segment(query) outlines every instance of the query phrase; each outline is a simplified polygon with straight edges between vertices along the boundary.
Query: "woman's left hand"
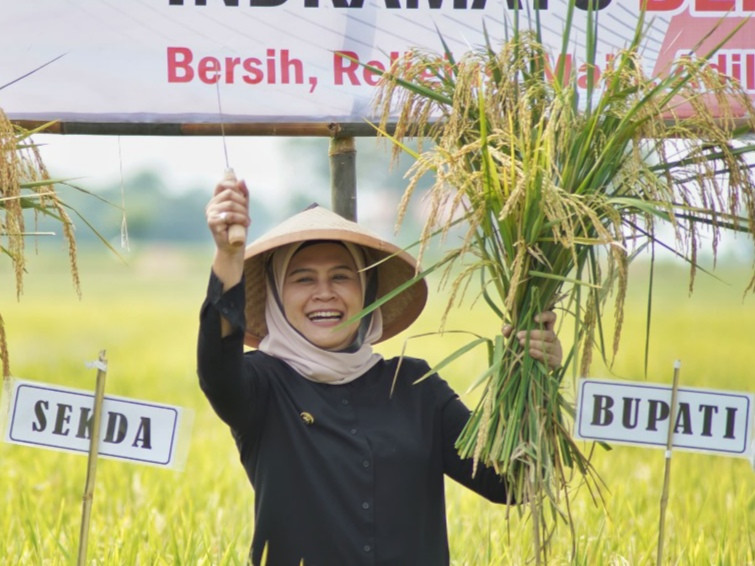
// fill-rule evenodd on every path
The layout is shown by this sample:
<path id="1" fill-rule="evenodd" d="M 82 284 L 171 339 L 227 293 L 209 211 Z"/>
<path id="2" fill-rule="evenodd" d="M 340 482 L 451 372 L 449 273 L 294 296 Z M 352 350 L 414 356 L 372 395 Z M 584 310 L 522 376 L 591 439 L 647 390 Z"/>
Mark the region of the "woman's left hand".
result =
<path id="1" fill-rule="evenodd" d="M 529 355 L 534 359 L 544 362 L 549 369 L 558 369 L 562 362 L 562 347 L 559 339 L 554 330 L 557 315 L 552 311 L 546 311 L 536 315 L 533 320 L 540 325 L 540 328 L 529 331 L 529 339 L 526 331 L 521 331 L 516 335 L 521 345 L 525 346 L 529 340 Z M 509 325 L 505 325 L 502 330 L 504 337 L 510 337 L 513 328 Z"/>

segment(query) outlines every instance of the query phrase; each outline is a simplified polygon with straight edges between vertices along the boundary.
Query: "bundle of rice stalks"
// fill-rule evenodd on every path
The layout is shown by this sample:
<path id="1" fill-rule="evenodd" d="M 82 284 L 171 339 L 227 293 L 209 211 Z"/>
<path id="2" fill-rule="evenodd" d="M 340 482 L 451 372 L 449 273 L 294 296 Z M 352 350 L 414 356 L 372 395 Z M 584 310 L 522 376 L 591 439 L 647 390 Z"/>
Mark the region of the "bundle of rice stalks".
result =
<path id="1" fill-rule="evenodd" d="M 640 18 L 631 44 L 615 54 L 599 81 L 589 77 L 586 92 L 558 61 L 566 60 L 574 3 L 570 2 L 561 56 L 547 52 L 538 32 L 515 28 L 498 50 L 490 44 L 457 58 L 444 46 L 444 53 L 410 52 L 383 74 L 376 101 L 382 117 L 379 130 L 385 134 L 393 128 L 394 150 L 411 152 L 415 159 L 401 209 L 405 210 L 419 179 L 429 172 L 436 179 L 428 194 L 429 214 L 421 239 L 423 249 L 434 235 L 464 225 L 462 244 L 442 260 L 456 266 L 453 291 L 469 288 L 469 282 L 481 280 L 481 295 L 498 318 L 514 327 L 511 340 L 498 335 L 487 340 L 490 366 L 479 382 L 485 390 L 456 446 L 462 456 L 474 458 L 476 465 L 492 466 L 510 483 L 512 500 L 530 502 L 539 560 L 545 556 L 548 522 L 543 507 L 549 503 L 557 518 L 573 471 L 592 488 L 600 487 L 588 460 L 570 435 L 572 408 L 563 396 L 568 366 L 586 376 L 596 343 L 605 357 L 618 349 L 629 262 L 644 248 L 663 246 L 690 262 L 692 287 L 702 232 L 711 233 L 714 254 L 722 230 L 755 233 L 755 186 L 746 157 L 755 148 L 733 141 L 754 126 L 752 101 L 740 85 L 707 66 L 705 57 L 677 60 L 674 74 L 659 78 L 646 76 L 640 63 L 645 18 Z M 552 371 L 529 357 L 512 336 L 532 328 L 535 313 L 560 308 L 574 317 L 576 341 L 567 351 L 565 367 Z M 602 321 L 606 296 L 615 295 L 614 343 L 603 348 Z M 587 12 L 586 69 L 595 68 L 597 21 Z M 403 140 L 410 137 L 429 138 L 417 152 L 409 149 Z M 679 115 L 680 103 L 691 105 L 695 111 Z M 659 224 L 668 226 L 669 242 L 660 235 Z M 581 344 L 581 362 L 575 362 Z"/>
<path id="2" fill-rule="evenodd" d="M 10 258 L 15 275 L 15 284 L 17 299 L 22 295 L 25 269 L 26 239 L 38 233 L 27 229 L 26 211 L 30 211 L 35 222 L 42 215 L 50 217 L 59 222 L 68 245 L 70 268 L 76 292 L 80 293 L 73 224 L 65 210 L 65 205 L 55 192 L 54 185 L 42 161 L 37 147 L 31 141 L 31 136 L 45 127 L 30 131 L 13 125 L 0 109 L 0 252 Z M 0 355 L 4 377 L 10 376 L 9 359 L 3 321 L 0 315 Z"/>

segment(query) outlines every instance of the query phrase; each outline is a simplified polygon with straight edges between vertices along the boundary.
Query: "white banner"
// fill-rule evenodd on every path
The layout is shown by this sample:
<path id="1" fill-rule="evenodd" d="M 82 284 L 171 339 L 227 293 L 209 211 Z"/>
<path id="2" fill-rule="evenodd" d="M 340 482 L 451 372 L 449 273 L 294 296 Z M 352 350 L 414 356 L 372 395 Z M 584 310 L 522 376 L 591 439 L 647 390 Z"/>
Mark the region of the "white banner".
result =
<path id="1" fill-rule="evenodd" d="M 672 387 L 663 385 L 610 380 L 580 379 L 578 387 L 577 414 L 575 418 L 575 437 L 582 439 L 666 448 L 672 412 L 671 407 Z M 727 456 L 752 458 L 753 396 L 749 393 L 710 390 L 701 388 L 679 387 L 677 394 L 672 440 L 673 448 L 714 453 Z"/>
<path id="2" fill-rule="evenodd" d="M 1 415 L 5 430 L 3 437 L 6 442 L 42 448 L 87 454 L 89 450 L 93 417 L 94 393 L 86 391 L 23 380 L 14 379 L 5 394 L 7 405 L 4 410 L 8 415 Z M 191 412 L 178 407 L 131 399 L 106 395 L 102 405 L 102 416 L 98 456 L 163 467 L 182 469 L 186 458 L 191 425 Z"/>
<path id="3" fill-rule="evenodd" d="M 296 123 L 319 122 L 361 123 L 372 116 L 371 104 L 377 77 L 346 57 L 384 68 L 412 46 L 442 52 L 440 33 L 455 56 L 483 44 L 485 28 L 495 45 L 502 41 L 514 15 L 514 0 L 128 0 L 0 0 L 0 106 L 11 119 L 109 123 L 219 123 L 216 82 L 222 99 L 223 123 Z M 755 0 L 600 0 L 598 13 L 600 28 L 598 61 L 603 63 L 633 35 L 641 2 L 646 2 L 652 24 L 642 51 L 648 72 L 659 74 L 680 54 L 688 53 L 724 15 L 727 22 L 700 47 L 705 50 L 736 25 L 755 13 Z M 747 90 L 755 94 L 755 21 L 750 21 L 712 60 L 720 71 L 741 80 Z M 539 12 L 546 45 L 559 52 L 568 0 L 521 0 L 521 19 Z M 577 0 L 568 63 L 582 73 L 587 0 Z"/>

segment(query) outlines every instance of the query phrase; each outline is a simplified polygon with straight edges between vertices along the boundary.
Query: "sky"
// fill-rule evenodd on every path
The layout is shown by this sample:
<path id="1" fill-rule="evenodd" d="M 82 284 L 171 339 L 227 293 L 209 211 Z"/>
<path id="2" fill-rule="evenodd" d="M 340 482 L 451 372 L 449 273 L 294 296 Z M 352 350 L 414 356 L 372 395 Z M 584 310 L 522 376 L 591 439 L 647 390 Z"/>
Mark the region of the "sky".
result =
<path id="1" fill-rule="evenodd" d="M 101 186 L 116 183 L 124 176 L 146 169 L 154 169 L 164 176 L 169 188 L 178 192 L 186 188 L 195 188 L 204 184 L 210 189 L 223 174 L 226 165 L 222 138 L 202 136 L 126 136 L 38 134 L 34 136 L 35 143 L 40 144 L 43 161 L 53 176 L 80 178 L 86 185 Z M 274 165 L 281 157 L 283 142 L 282 138 L 266 137 L 226 137 L 229 162 L 239 178 L 255 179 L 255 184 L 265 186 L 274 185 L 278 174 Z"/>

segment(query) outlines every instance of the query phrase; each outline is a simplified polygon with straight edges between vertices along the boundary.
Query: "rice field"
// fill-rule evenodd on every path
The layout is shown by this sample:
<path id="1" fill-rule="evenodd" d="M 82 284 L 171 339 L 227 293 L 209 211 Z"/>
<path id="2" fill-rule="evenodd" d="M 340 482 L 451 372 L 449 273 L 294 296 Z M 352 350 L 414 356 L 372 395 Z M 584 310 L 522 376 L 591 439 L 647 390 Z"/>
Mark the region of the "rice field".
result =
<path id="1" fill-rule="evenodd" d="M 108 362 L 107 393 L 184 407 L 194 412 L 189 455 L 183 472 L 104 459 L 99 460 L 89 542 L 88 565 L 244 564 L 251 536 L 253 495 L 237 457 L 234 443 L 199 391 L 194 369 L 197 312 L 207 281 L 210 250 L 149 249 L 130 252 L 126 265 L 104 251 L 85 252 L 81 258 L 82 300 L 77 299 L 67 274 L 64 251 L 30 256 L 25 291 L 20 302 L 14 301 L 12 274 L 2 271 L 0 311 L 6 323 L 13 374 L 19 378 L 93 390 L 96 372 L 84 366 L 105 349 Z M 733 261 L 716 270 L 723 282 L 700 276 L 695 293 L 688 297 L 686 272 L 674 266 L 661 266 L 654 301 L 648 382 L 671 383 L 673 361 L 681 360 L 681 385 L 755 392 L 755 296 L 742 297 L 750 262 L 739 268 Z M 564 528 L 553 535 L 551 564 L 655 565 L 664 459 L 662 450 L 617 445 L 609 452 L 597 448 L 593 461 L 605 484 L 602 506 L 575 482 L 569 503 L 576 530 L 573 537 Z M 755 469 L 744 459 L 677 451 L 673 455 L 663 564 L 740 566 L 755 564 Z M 85 456 L 0 443 L 0 565 L 68 565 L 76 562 L 86 465 Z M 450 481 L 447 485 L 447 508 L 452 564 L 462 566 L 525 564 L 532 562 L 530 523 L 515 510 L 493 505 Z M 635 265 L 621 352 L 610 370 L 597 362 L 592 376 L 643 380 L 645 288 L 645 265 Z M 443 375 L 471 405 L 476 393 L 464 393 L 485 363 L 482 350 L 443 370 Z M 409 340 L 408 353 L 435 362 L 465 339 L 461 334 L 449 333 Z M 437 296 L 412 330 L 380 347 L 386 355 L 398 354 L 407 336 L 436 330 L 443 300 Z M 482 304 L 454 314 L 447 328 L 494 332 L 497 325 Z M 570 330 L 564 327 L 561 338 L 567 342 Z"/>

